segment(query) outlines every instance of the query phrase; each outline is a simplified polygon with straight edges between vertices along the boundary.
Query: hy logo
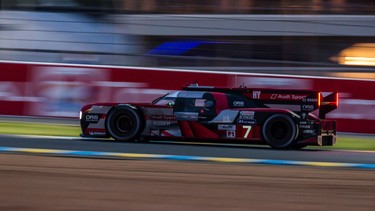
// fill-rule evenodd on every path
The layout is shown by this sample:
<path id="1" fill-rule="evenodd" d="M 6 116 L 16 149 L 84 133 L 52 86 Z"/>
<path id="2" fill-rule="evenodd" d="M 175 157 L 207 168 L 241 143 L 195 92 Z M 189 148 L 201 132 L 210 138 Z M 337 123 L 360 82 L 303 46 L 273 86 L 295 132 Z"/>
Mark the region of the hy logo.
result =
<path id="1" fill-rule="evenodd" d="M 260 99 L 261 91 L 253 91 L 253 99 Z"/>

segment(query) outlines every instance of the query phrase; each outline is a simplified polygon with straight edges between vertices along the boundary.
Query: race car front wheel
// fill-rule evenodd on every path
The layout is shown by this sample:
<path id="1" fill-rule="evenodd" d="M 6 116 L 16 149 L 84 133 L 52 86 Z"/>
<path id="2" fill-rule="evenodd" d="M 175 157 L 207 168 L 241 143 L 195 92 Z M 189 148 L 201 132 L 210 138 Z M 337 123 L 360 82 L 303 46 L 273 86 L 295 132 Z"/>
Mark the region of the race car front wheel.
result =
<path id="1" fill-rule="evenodd" d="M 287 148 L 291 146 L 295 140 L 297 135 L 297 126 L 296 124 L 290 116 L 285 114 L 275 114 L 271 116 L 265 121 L 265 122 L 262 129 L 262 134 L 265 140 L 272 148 L 276 148 L 280 149 Z"/>
<path id="2" fill-rule="evenodd" d="M 138 112 L 134 109 L 127 106 L 119 106 L 114 108 L 110 111 L 106 121 L 106 127 L 108 132 L 110 136 L 116 140 L 121 141 L 135 141 L 138 137 L 141 132 L 142 126 L 142 120 Z"/>

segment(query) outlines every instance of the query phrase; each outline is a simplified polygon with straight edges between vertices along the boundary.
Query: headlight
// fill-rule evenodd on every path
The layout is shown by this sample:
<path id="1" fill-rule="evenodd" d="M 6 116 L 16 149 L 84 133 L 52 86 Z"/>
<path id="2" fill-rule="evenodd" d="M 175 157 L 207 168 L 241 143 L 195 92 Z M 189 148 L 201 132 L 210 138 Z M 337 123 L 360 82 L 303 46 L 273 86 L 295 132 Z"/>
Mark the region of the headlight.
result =
<path id="1" fill-rule="evenodd" d="M 82 111 L 80 111 L 79 116 L 80 121 L 82 118 Z"/>

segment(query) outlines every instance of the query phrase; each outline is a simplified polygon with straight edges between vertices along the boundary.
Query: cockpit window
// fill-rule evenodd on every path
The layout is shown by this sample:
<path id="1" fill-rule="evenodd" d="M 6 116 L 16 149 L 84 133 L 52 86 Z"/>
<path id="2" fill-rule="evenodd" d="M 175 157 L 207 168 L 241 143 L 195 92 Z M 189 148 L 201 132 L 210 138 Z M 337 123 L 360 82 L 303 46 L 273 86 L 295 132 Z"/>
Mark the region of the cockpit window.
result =
<path id="1" fill-rule="evenodd" d="M 174 106 L 175 102 L 175 101 L 177 97 L 178 92 L 171 92 L 173 93 L 169 93 L 156 99 L 152 102 L 152 104 L 159 105 Z"/>
<path id="2" fill-rule="evenodd" d="M 156 105 L 162 105 L 173 106 L 175 103 L 176 98 L 164 97 L 166 98 L 163 98 L 154 103 Z"/>
<path id="3" fill-rule="evenodd" d="M 204 107 L 204 104 L 206 100 L 204 99 L 195 99 L 195 107 Z"/>
<path id="4" fill-rule="evenodd" d="M 185 98 L 179 98 L 177 102 L 176 103 L 175 111 L 182 112 L 199 112 L 205 109 L 205 104 L 206 100 L 204 99 Z"/>

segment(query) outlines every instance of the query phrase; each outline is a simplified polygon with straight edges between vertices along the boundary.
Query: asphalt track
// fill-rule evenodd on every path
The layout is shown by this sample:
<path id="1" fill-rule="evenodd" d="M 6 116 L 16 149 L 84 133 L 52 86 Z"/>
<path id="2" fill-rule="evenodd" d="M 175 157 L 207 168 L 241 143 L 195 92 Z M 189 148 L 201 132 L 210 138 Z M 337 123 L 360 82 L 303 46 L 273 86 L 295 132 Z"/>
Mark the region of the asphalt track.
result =
<path id="1" fill-rule="evenodd" d="M 325 210 L 373 210 L 375 203 L 374 186 L 375 152 L 342 151 L 325 148 L 321 150 L 274 150 L 267 147 L 219 146 L 164 143 L 123 143 L 106 140 L 90 139 L 75 137 L 48 137 L 0 135 L 0 204 L 0 210 L 172 210 Z M 264 162 L 255 162 L 255 164 L 273 164 L 271 165 L 252 165 L 238 164 L 239 159 L 265 159 Z M 90 159 L 110 155 L 118 155 L 108 159 Z M 355 164 L 357 168 L 348 168 L 350 163 Z M 51 154 L 54 156 L 37 156 L 40 154 Z M 311 165 L 298 163 L 303 161 L 310 162 Z M 185 162 L 195 160 L 208 162 Z M 301 166 L 284 166 L 297 164 Z M 176 162 L 168 160 L 181 160 Z"/>
<path id="2" fill-rule="evenodd" d="M 81 156 L 98 157 L 108 155 L 123 155 L 127 155 L 122 157 L 167 159 L 184 160 L 199 160 L 233 162 L 241 162 L 241 159 L 263 160 L 257 164 L 299 165 L 321 163 L 336 163 L 328 166 L 345 166 L 339 164 L 357 164 L 361 168 L 375 168 L 375 152 L 357 151 L 335 150 L 324 147 L 320 149 L 288 150 L 275 150 L 265 146 L 230 146 L 193 144 L 185 143 L 167 143 L 163 142 L 139 143 L 129 143 L 117 142 L 104 139 L 89 139 L 77 137 L 53 137 L 31 136 L 0 135 L 0 151 L 5 152 L 21 152 L 46 153 L 53 152 L 47 150 L 66 150 L 57 154 L 63 155 L 83 157 Z M 226 159 L 204 159 L 207 158 L 228 158 Z M 44 150 L 23 150 L 21 149 L 42 149 Z M 310 162 L 308 163 L 298 163 L 300 162 Z M 345 167 L 354 167 L 349 165 Z M 328 165 L 317 165 L 320 166 L 326 166 Z"/>
<path id="3" fill-rule="evenodd" d="M 375 206 L 375 194 L 374 171 L 365 169 L 313 167 L 297 166 L 246 165 L 227 163 L 172 161 L 165 160 L 101 159 L 74 158 L 70 157 L 9 154 L 0 153 L 0 210 L 135 210 L 158 210 L 162 211 L 189 210 L 227 211 L 270 210 L 286 211 L 293 210 L 339 210 L 372 211 Z"/>

